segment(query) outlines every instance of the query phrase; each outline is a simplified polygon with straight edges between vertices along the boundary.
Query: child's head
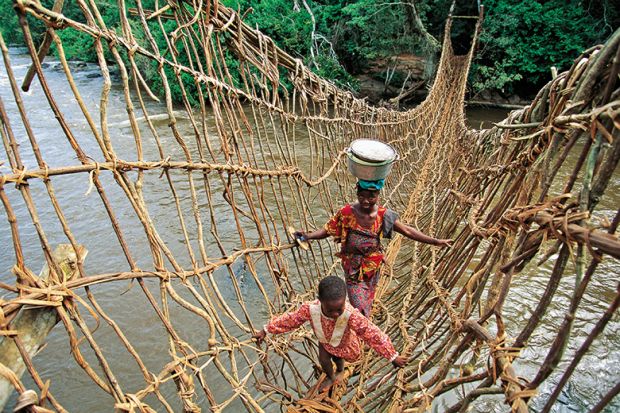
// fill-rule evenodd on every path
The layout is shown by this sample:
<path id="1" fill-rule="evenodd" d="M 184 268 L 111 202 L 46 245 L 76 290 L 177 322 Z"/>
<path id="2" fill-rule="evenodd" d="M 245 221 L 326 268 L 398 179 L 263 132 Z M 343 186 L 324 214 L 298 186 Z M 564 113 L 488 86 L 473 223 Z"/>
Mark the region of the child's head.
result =
<path id="1" fill-rule="evenodd" d="M 337 318 L 344 312 L 347 292 L 345 283 L 342 279 L 336 276 L 328 276 L 321 280 L 318 289 L 318 297 L 321 303 L 322 311 L 325 316 L 332 318 Z"/>

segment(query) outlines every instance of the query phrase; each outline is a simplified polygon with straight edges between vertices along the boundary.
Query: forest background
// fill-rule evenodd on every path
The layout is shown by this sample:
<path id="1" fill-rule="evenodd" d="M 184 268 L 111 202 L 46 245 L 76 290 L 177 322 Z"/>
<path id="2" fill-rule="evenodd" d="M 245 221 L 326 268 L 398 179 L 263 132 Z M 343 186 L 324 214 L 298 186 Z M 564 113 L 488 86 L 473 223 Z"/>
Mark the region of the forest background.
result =
<path id="1" fill-rule="evenodd" d="M 293 56 L 300 59 L 319 75 L 372 101 L 392 99 L 391 104 L 395 106 L 422 98 L 433 77 L 439 55 L 444 24 L 453 0 L 221 0 L 224 4 L 238 10 L 247 24 L 258 28 Z M 560 72 L 567 69 L 583 50 L 606 40 L 620 25 L 620 7 L 617 0 L 576 1 L 572 0 L 488 0 L 484 2 L 485 18 L 477 52 L 470 76 L 468 99 L 515 102 L 532 97 L 551 77 L 551 66 Z M 97 62 L 93 38 L 70 28 L 57 31 L 63 42 L 65 55 L 70 59 Z M 0 4 L 1 31 L 6 43 L 13 45 L 23 45 L 23 36 L 10 0 L 3 0 Z M 108 29 L 122 32 L 118 25 L 119 1 L 91 0 L 96 2 Z M 457 20 L 453 27 L 452 36 L 458 53 L 461 42 L 466 47 L 473 28 L 474 19 Z M 82 22 L 86 20 L 80 6 L 83 0 L 66 0 L 63 11 L 66 16 Z M 162 93 L 155 63 L 145 59 L 140 62 L 147 77 L 152 74 L 152 91 Z M 455 15 L 478 15 L 478 1 L 464 0 L 456 2 Z M 35 34 L 35 44 L 39 43 L 45 30 L 41 22 L 28 16 L 30 28 Z M 167 49 L 158 21 L 150 21 L 161 51 Z M 230 52 L 226 63 L 235 79 L 238 62 Z M 164 31 L 171 32 L 178 25 L 173 19 L 162 22 Z M 155 9 L 155 0 L 143 0 L 143 9 Z M 143 29 L 137 23 L 132 29 L 138 40 Z M 185 85 L 191 90 L 196 87 L 189 75 Z M 134 0 L 124 1 L 128 9 L 136 6 Z M 191 2 L 179 2 L 179 7 L 192 8 Z M 51 8 L 53 0 L 41 0 L 44 5 Z M 172 90 L 173 97 L 180 98 L 180 90 Z"/>

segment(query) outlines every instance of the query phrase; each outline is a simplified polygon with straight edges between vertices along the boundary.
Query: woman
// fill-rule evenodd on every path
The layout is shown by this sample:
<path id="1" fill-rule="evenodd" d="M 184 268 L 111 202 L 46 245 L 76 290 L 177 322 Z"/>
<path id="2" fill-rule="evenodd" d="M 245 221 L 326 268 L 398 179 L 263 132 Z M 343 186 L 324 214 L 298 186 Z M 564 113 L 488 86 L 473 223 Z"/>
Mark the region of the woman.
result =
<path id="1" fill-rule="evenodd" d="M 380 242 L 381 238 L 391 238 L 393 230 L 413 240 L 437 246 L 448 247 L 452 245 L 452 239 L 439 239 L 428 236 L 412 227 L 400 222 L 395 212 L 377 204 L 380 190 L 384 184 L 384 180 L 374 181 L 359 180 L 356 186 L 358 202 L 346 205 L 337 212 L 323 228 L 310 233 L 296 232 L 295 236 L 300 240 L 323 239 L 329 236 L 333 236 L 341 242 L 341 250 L 338 255 L 341 259 L 346 281 L 350 303 L 367 317 L 369 317 L 379 276 L 379 270 L 384 258 Z"/>

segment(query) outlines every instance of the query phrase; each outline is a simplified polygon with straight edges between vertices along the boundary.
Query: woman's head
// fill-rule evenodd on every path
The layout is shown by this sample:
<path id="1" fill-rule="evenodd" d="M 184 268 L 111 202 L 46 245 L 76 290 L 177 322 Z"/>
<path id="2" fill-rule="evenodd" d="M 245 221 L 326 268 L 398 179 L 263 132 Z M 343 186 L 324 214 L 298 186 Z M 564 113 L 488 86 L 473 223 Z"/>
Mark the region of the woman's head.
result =
<path id="1" fill-rule="evenodd" d="M 357 198 L 360 205 L 363 209 L 369 209 L 373 207 L 378 202 L 379 196 L 379 190 L 370 189 L 366 189 L 361 186 L 359 182 L 356 185 Z"/>
<path id="2" fill-rule="evenodd" d="M 385 183 L 385 179 L 373 180 L 367 180 L 359 179 L 357 183 L 356 182 L 356 187 L 357 191 L 364 190 L 377 191 L 377 192 L 382 189 Z"/>
<path id="3" fill-rule="evenodd" d="M 342 279 L 336 276 L 327 276 L 320 281 L 318 288 L 318 297 L 321 303 L 322 311 L 325 316 L 332 318 L 337 318 L 344 312 L 347 294 L 346 285 Z"/>
<path id="4" fill-rule="evenodd" d="M 360 192 L 367 192 L 375 194 L 378 196 L 379 192 L 380 192 L 379 189 L 365 188 L 361 186 L 359 182 L 357 183 L 356 184 L 356 192 L 359 196 Z"/>
<path id="5" fill-rule="evenodd" d="M 378 202 L 380 189 L 383 188 L 385 181 L 384 179 L 376 180 L 367 180 L 359 179 L 356 185 L 356 189 L 359 205 L 364 209 L 369 209 L 374 207 L 374 205 Z"/>

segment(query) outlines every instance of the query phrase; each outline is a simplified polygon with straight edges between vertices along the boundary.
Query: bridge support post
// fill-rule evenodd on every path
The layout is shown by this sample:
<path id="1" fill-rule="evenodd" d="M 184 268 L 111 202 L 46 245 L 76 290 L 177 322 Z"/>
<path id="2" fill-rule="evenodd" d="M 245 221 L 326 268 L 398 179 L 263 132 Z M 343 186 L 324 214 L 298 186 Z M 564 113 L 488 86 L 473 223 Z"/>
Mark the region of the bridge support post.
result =
<path id="1" fill-rule="evenodd" d="M 19 350 L 14 337 L 19 337 L 21 346 L 32 358 L 42 346 L 48 334 L 59 320 L 55 306 L 49 305 L 23 307 L 6 328 L 0 336 L 0 372 L 4 371 L 0 376 L 0 411 L 4 411 L 5 406 L 14 389 L 16 383 L 26 370 L 26 365 Z M 70 244 L 60 244 L 51 255 L 63 273 L 58 275 L 64 280 L 70 280 L 77 272 L 77 256 Z M 38 278 L 45 284 L 48 280 L 50 271 L 47 264 L 45 264 Z M 88 252 L 81 244 L 78 248 L 78 252 L 83 259 Z M 62 306 L 62 300 L 57 302 Z"/>

